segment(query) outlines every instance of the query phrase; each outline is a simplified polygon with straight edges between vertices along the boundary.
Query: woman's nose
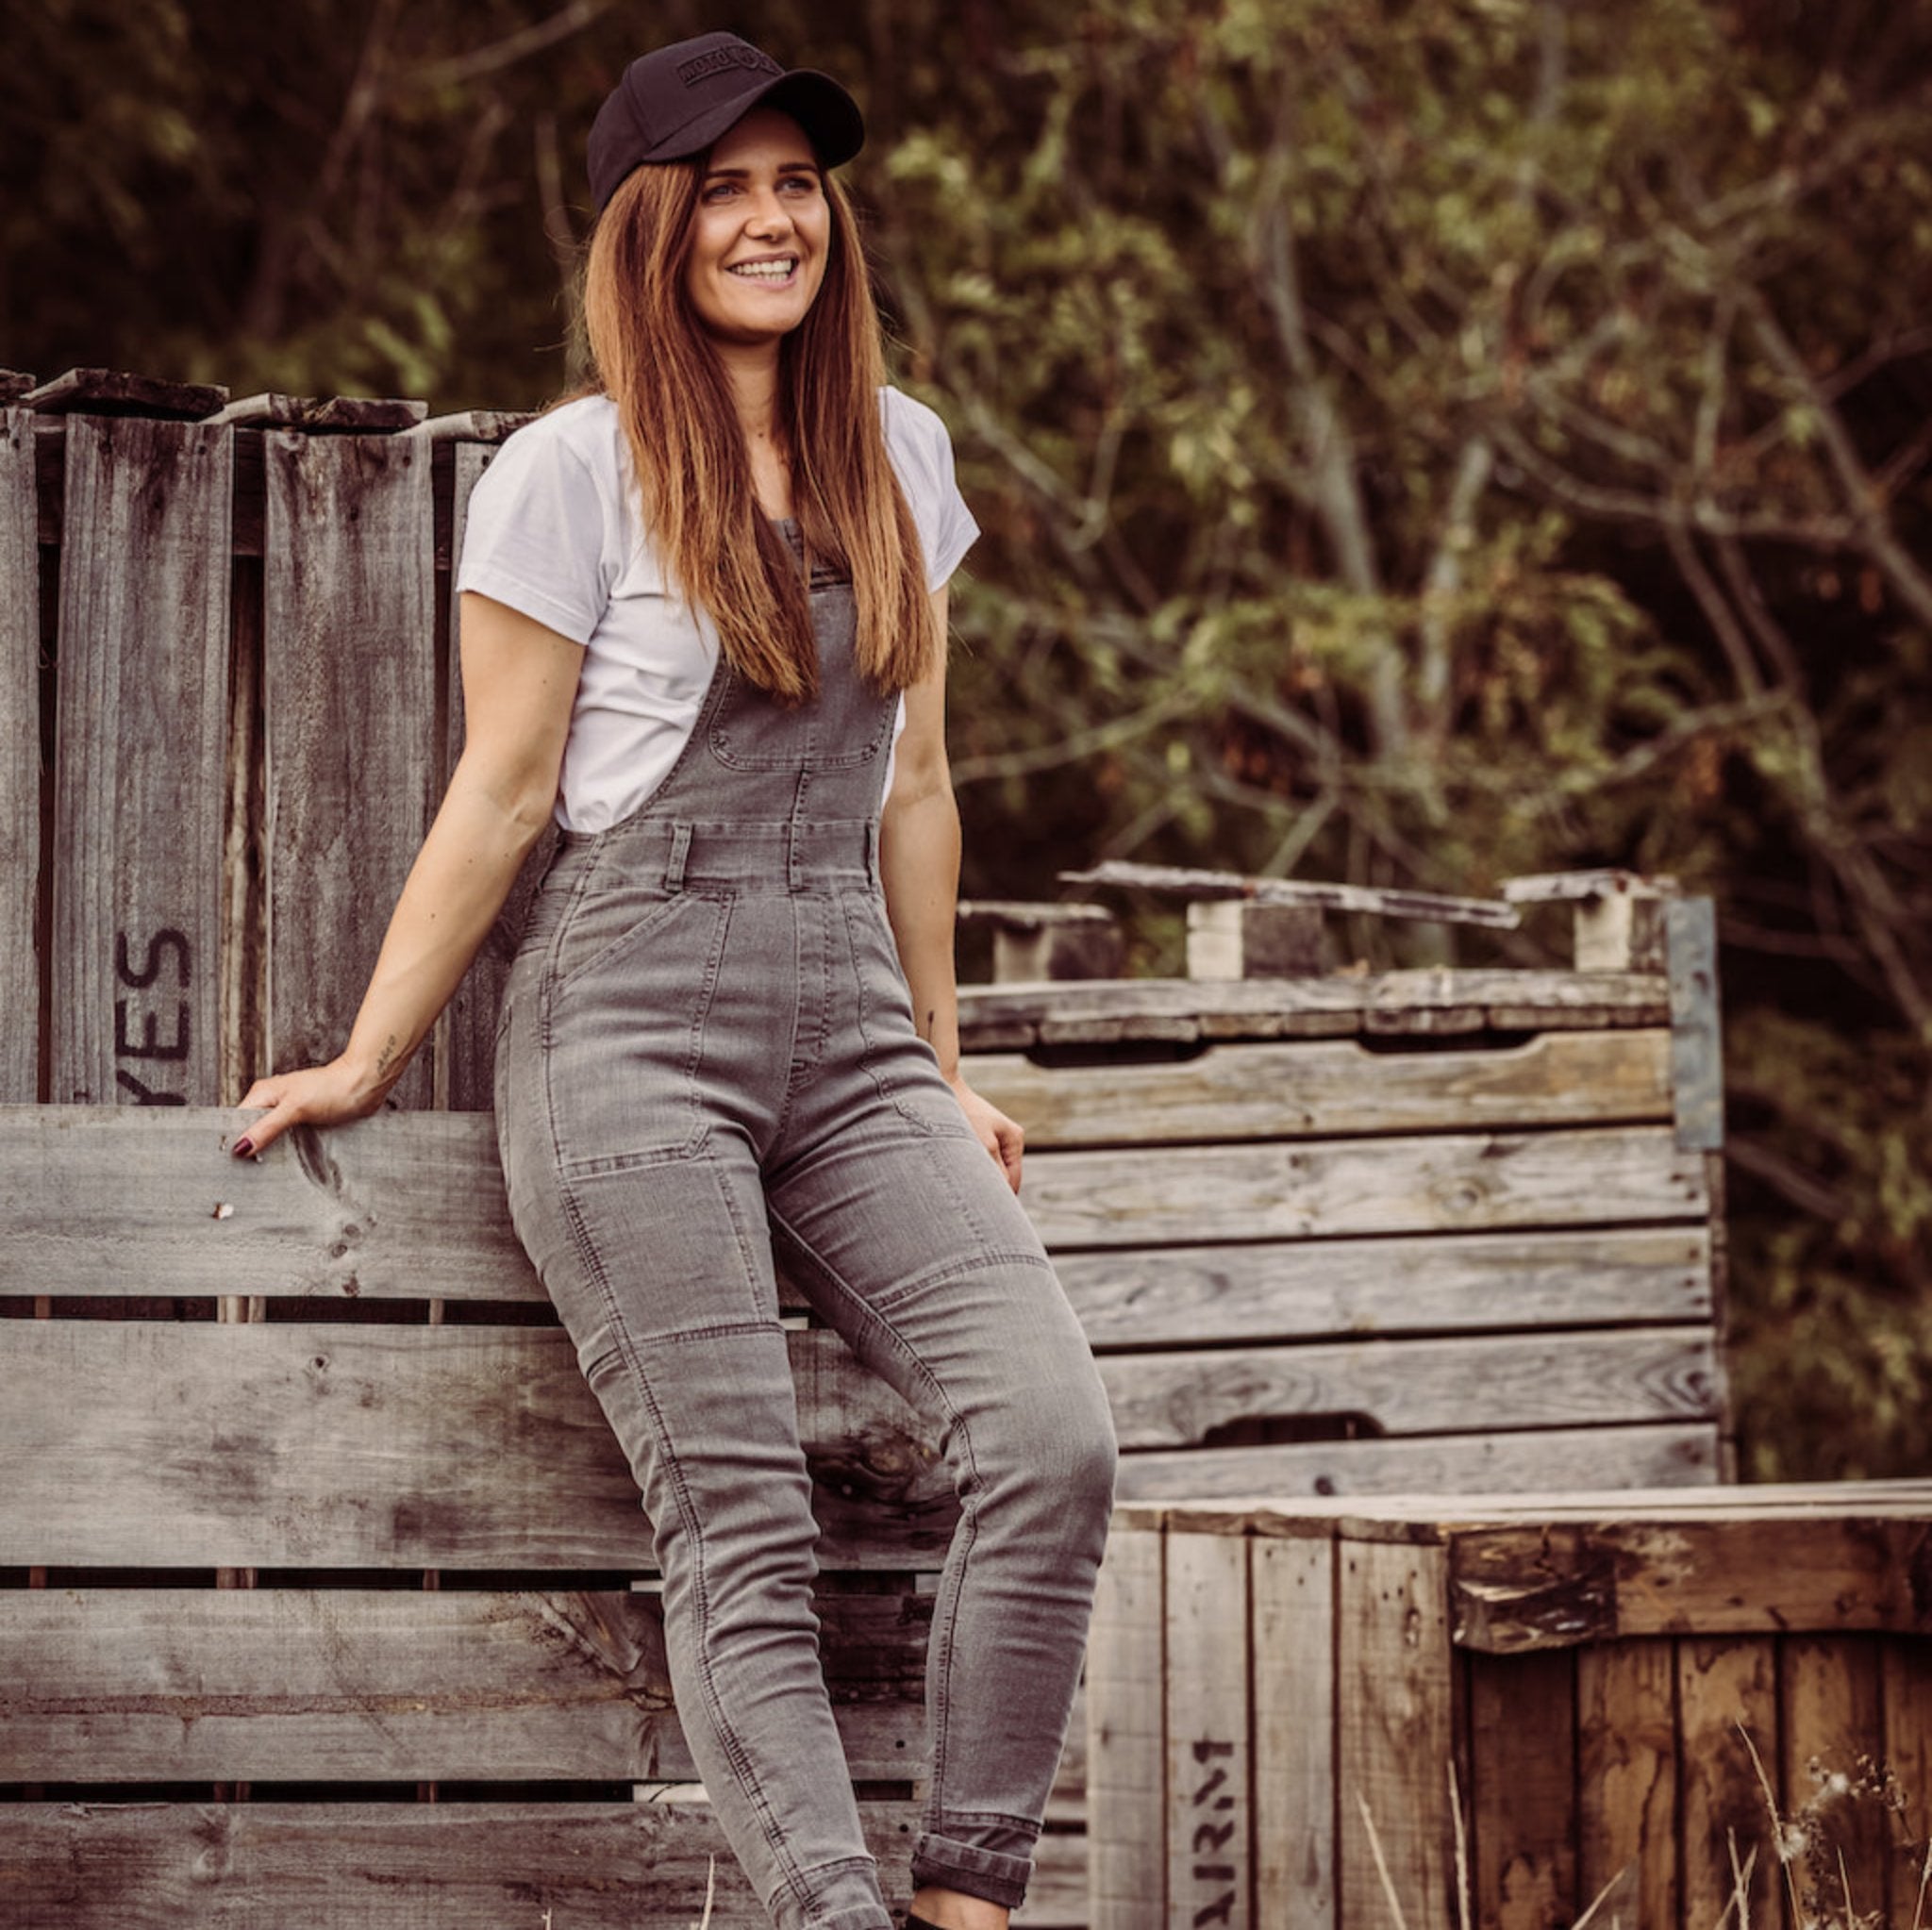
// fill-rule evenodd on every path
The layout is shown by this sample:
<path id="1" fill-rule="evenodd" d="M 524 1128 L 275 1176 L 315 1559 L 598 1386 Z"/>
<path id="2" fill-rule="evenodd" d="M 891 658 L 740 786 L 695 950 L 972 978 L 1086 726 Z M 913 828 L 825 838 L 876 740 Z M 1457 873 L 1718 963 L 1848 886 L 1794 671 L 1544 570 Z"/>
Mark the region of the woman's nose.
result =
<path id="1" fill-rule="evenodd" d="M 791 212 L 776 194 L 762 194 L 754 197 L 747 225 L 753 231 L 761 234 L 789 231 L 791 222 Z"/>

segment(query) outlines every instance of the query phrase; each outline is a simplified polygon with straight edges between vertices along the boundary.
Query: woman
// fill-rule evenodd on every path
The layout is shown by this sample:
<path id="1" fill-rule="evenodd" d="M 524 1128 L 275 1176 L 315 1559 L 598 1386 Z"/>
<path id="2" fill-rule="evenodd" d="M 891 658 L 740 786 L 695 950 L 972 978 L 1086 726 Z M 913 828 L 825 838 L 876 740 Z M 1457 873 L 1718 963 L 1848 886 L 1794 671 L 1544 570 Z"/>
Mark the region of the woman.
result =
<path id="1" fill-rule="evenodd" d="M 950 949 L 959 832 L 942 747 L 944 582 L 977 531 L 954 488 L 949 442 L 936 416 L 882 384 L 878 331 L 850 208 L 828 172 L 861 144 L 859 111 L 838 85 L 717 33 L 638 59 L 596 118 L 589 156 L 599 215 L 590 247 L 584 315 L 600 387 L 512 437 L 474 493 L 458 575 L 468 743 L 398 906 L 345 1052 L 330 1065 L 258 1081 L 244 1103 L 267 1109 L 237 1150 L 258 1152 L 293 1123 L 341 1121 L 374 1111 L 455 989 L 553 806 L 565 830 L 510 975 L 497 1044 L 497 1123 L 513 1218 L 634 1470 L 654 1528 L 677 1707 L 709 1796 L 772 1920 L 786 1930 L 891 1930 L 821 1677 L 810 1597 L 815 1534 L 774 1278 L 774 1247 L 823 1319 L 942 1431 L 962 1513 L 937 1594 L 927 1676 L 932 1767 L 908 1924 L 997 1930 L 1022 1897 L 1076 1679 L 1112 1485 L 1113 1434 L 1092 1358 L 1019 1202 L 1021 1131 L 960 1077 Z"/>

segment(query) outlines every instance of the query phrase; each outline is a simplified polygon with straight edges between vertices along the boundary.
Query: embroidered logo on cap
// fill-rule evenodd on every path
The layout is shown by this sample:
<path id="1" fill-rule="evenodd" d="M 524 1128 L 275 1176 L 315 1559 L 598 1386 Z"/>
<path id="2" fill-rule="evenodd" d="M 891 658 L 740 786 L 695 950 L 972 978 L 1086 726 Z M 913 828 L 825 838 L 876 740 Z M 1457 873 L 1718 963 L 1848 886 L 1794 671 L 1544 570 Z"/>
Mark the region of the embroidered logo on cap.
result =
<path id="1" fill-rule="evenodd" d="M 732 68 L 742 68 L 763 73 L 781 74 L 785 71 L 775 60 L 756 48 L 740 43 L 721 46 L 681 64 L 676 71 L 683 85 L 689 88 L 707 78 Z"/>

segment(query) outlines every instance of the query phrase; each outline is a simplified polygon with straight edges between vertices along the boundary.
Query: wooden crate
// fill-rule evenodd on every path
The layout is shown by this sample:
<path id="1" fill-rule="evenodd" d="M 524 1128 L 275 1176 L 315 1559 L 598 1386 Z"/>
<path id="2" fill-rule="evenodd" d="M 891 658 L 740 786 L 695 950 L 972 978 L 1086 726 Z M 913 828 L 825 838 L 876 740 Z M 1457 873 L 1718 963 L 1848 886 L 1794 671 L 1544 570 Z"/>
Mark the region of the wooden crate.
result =
<path id="1" fill-rule="evenodd" d="M 488 1118 L 490 1040 L 514 913 L 494 937 L 397 1097 L 410 1108 L 238 1168 L 222 1151 L 249 1073 L 334 1048 L 353 1013 L 390 906 L 461 736 L 448 579 L 469 491 L 510 422 L 482 416 L 417 424 L 412 405 L 257 399 L 85 374 L 0 413 L 0 824 L 13 840 L 0 901 L 0 1373 L 8 1493 L 0 1508 L 0 1922 L 308 1924 L 350 1882 L 361 1924 L 535 1921 L 688 1923 L 721 1840 L 701 1808 L 658 1801 L 687 1771 L 663 1692 L 641 1522 L 628 1474 L 508 1228 Z M 1675 1001 L 1663 955 L 1626 942 L 1572 971 L 970 989 L 961 1017 L 978 1084 L 1030 1125 L 1027 1199 L 1099 1352 L 1125 1440 L 1129 1495 L 1711 1479 L 1723 1467 L 1721 1186 L 1686 1067 L 1710 1073 L 1709 1003 Z M 935 1438 L 822 1332 L 799 1331 L 795 1357 L 824 1541 L 832 1663 L 881 1853 L 901 1872 L 923 1742 L 915 1684 L 932 1574 L 953 1522 Z M 1057 1793 L 1028 1924 L 1084 1923 L 1083 1753 L 1076 1738 Z M 733 1871 L 714 1929 L 758 1921 Z"/>
<path id="2" fill-rule="evenodd" d="M 1122 1440 L 1121 1493 L 1128 1497 L 1502 1489 L 1710 1482 L 1726 1476 L 1721 1158 L 1686 1121 L 1686 1090 L 1710 1060 L 1684 1044 L 1709 1016 L 1690 1001 L 1674 1016 L 1671 973 L 1654 971 L 1434 971 L 1301 979 L 1122 982 L 968 988 L 961 1003 L 971 1077 L 1029 1127 L 1025 1197 L 1103 1364 Z"/>
<path id="3" fill-rule="evenodd" d="M 1842 1883 L 1860 1920 L 1911 1926 L 1932 1829 L 1932 1482 L 1506 1498 L 1134 1504 L 1118 1510 L 1088 1665 L 1091 1890 L 1094 1930 L 1225 1925 L 1231 1930 L 1545 1929 L 1575 1923 L 1601 1896 L 1596 1922 L 1643 1930 L 1715 1930 L 1740 1890 L 1753 1924 L 1777 1923 L 1788 1875 L 1801 1920 L 1843 1923 Z M 1782 1834 L 1796 1859 L 1781 1868 L 1770 1805 L 1797 1830 Z"/>

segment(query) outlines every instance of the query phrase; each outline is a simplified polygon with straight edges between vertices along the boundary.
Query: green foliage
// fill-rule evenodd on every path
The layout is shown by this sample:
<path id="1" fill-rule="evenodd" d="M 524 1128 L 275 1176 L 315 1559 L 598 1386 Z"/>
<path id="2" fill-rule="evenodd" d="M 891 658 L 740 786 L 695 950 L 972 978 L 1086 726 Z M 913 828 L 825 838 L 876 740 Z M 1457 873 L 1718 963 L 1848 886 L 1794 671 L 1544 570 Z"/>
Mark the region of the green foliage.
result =
<path id="1" fill-rule="evenodd" d="M 1927 1168 L 1924 1055 L 1912 1040 L 1874 1030 L 1853 1040 L 1774 1010 L 1757 1008 L 1732 1024 L 1734 1124 L 1747 1126 L 1745 1170 L 1770 1171 L 1810 1209 L 1802 1215 L 1746 1215 L 1734 1225 L 1734 1263 L 1740 1281 L 1734 1326 L 1737 1391 L 1746 1412 L 1764 1417 L 1748 1440 L 1745 1473 L 1760 1478 L 1865 1478 L 1923 1472 L 1925 1420 L 1932 1407 L 1932 1172 Z"/>
<path id="2" fill-rule="evenodd" d="M 859 84 L 873 136 L 856 167 L 907 382 L 948 416 L 986 540 L 958 592 L 953 736 L 974 891 L 1050 890 L 1061 866 L 1111 855 L 1477 891 L 1514 873 L 1612 863 L 1675 874 L 1721 902 L 1733 1095 L 1732 1296 L 1747 1465 L 1761 1475 L 1932 1468 L 1932 1237 L 1925 1196 L 1932 1043 L 1932 0 L 913 0 L 904 7 L 747 0 L 734 25 Z M 43 372 L 90 361 L 285 390 L 428 393 L 441 408 L 531 406 L 561 388 L 562 281 L 587 214 L 577 160 L 591 113 L 640 31 L 632 13 L 586 0 L 534 20 L 511 0 L 306 0 L 253 12 L 221 0 L 17 0 L 0 92 L 3 359 Z M 1364 932 L 1383 961 L 1446 955 L 1442 938 Z M 676 0 L 653 11 L 652 39 L 719 24 Z"/>

